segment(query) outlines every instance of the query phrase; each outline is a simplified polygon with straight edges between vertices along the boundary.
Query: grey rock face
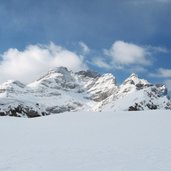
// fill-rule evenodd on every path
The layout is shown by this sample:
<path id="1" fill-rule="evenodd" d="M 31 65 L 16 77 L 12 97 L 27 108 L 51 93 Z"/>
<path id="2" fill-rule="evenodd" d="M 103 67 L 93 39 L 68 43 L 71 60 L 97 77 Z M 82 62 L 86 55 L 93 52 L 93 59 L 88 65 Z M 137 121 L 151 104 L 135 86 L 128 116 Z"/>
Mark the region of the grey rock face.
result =
<path id="1" fill-rule="evenodd" d="M 76 72 L 76 74 L 84 77 L 96 78 L 102 76 L 98 73 L 93 71 L 88 70 L 86 71 L 82 71 Z"/>

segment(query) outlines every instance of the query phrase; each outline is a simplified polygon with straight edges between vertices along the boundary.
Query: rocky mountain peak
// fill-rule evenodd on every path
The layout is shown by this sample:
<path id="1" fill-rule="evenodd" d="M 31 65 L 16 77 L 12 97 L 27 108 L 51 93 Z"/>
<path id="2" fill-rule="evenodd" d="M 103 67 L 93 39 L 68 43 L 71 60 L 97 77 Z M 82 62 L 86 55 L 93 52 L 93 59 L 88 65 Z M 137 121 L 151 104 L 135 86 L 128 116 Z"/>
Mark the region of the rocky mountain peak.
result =
<path id="1" fill-rule="evenodd" d="M 125 84 L 129 84 L 138 85 L 136 84 L 146 85 L 151 84 L 147 81 L 148 80 L 140 79 L 137 74 L 133 73 L 124 81 L 124 83 L 122 84 L 127 85 Z"/>
<path id="2" fill-rule="evenodd" d="M 135 78 L 138 78 L 138 75 L 135 73 L 130 73 L 132 74 L 128 77 L 133 79 Z"/>
<path id="3" fill-rule="evenodd" d="M 19 81 L 15 80 L 9 80 L 1 84 L 0 85 L 0 89 L 12 89 L 19 88 L 23 88 L 26 86 L 24 84 Z"/>
<path id="4" fill-rule="evenodd" d="M 168 97 L 167 89 L 164 85 L 160 84 L 152 85 L 147 80 L 141 79 L 134 73 L 127 78 L 122 85 L 116 85 L 116 80 L 115 76 L 110 73 L 108 73 L 101 75 L 96 72 L 88 70 L 86 71 L 80 71 L 75 73 L 71 71 L 64 67 L 56 67 L 45 74 L 36 81 L 26 86 L 18 81 L 8 81 L 0 85 L 0 115 L 21 116 L 35 117 L 45 115 L 58 113 L 72 111 L 103 111 L 136 110 L 171 109 L 171 102 Z"/>
<path id="5" fill-rule="evenodd" d="M 49 72 L 54 73 L 59 73 L 64 74 L 70 72 L 68 69 L 68 68 L 62 66 L 60 67 L 56 67 L 50 70 Z"/>
<path id="6" fill-rule="evenodd" d="M 40 81 L 46 79 L 54 77 L 58 77 L 63 76 L 63 77 L 67 75 L 70 75 L 71 74 L 71 70 L 70 72 L 66 67 L 57 67 L 55 68 L 54 68 L 50 70 L 44 75 L 42 76 L 38 79 L 35 81 Z"/>
<path id="7" fill-rule="evenodd" d="M 109 85 L 110 84 L 115 84 L 116 86 L 116 79 L 114 75 L 110 73 L 106 73 L 108 74 L 103 74 L 101 78 L 103 78 L 105 82 L 106 81 L 110 81 Z"/>

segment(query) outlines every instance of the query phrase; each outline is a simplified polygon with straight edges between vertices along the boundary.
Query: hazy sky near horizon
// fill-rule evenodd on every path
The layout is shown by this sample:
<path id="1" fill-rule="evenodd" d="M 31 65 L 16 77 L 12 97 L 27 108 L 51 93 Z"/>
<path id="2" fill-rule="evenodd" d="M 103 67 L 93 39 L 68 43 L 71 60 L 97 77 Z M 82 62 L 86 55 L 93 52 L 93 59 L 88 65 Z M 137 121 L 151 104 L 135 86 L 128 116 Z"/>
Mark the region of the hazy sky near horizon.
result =
<path id="1" fill-rule="evenodd" d="M 63 65 L 75 70 L 86 69 L 96 70 L 102 73 L 107 72 L 112 72 L 118 79 L 119 83 L 131 73 L 135 72 L 154 83 L 159 82 L 166 83 L 171 91 L 171 0 L 23 0 L 0 0 L 0 51 L 1 57 L 0 66 L 1 76 L 0 83 L 7 79 L 18 79 L 25 82 L 33 80 L 40 74 L 53 67 Z"/>

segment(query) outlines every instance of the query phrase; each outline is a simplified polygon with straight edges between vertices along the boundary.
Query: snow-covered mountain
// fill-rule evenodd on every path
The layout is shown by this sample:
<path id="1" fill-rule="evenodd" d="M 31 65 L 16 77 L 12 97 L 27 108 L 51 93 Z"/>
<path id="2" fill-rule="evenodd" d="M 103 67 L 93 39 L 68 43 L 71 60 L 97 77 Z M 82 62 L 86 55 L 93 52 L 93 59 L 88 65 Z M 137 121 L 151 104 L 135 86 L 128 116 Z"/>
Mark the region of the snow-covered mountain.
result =
<path id="1" fill-rule="evenodd" d="M 165 85 L 159 84 L 154 85 L 143 79 L 138 78 L 136 74 L 131 74 L 121 85 L 117 85 L 116 79 L 113 75 L 109 73 L 101 75 L 95 72 L 89 71 L 80 71 L 75 73 L 71 71 L 64 67 L 57 67 L 44 75 L 37 80 L 27 85 L 25 85 L 18 81 L 14 81 L 10 80 L 0 85 L 0 116 L 8 115 L 13 116 L 34 117 L 39 116 L 59 113 L 71 111 L 112 111 L 135 110 L 167 109 L 171 109 L 171 102 L 169 98 L 167 93 L 167 89 Z"/>

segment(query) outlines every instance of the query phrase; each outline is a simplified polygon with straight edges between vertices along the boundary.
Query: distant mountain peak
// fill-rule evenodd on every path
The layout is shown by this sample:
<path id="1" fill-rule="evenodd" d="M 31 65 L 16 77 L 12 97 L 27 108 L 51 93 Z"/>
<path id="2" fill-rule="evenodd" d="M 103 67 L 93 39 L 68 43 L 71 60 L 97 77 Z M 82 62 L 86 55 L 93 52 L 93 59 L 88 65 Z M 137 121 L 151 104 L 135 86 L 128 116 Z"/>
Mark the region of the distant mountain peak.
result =
<path id="1" fill-rule="evenodd" d="M 25 86 L 26 85 L 17 80 L 7 80 L 7 81 L 1 84 L 0 87 L 8 87 L 17 86 L 21 88 L 24 88 Z"/>
<path id="2" fill-rule="evenodd" d="M 130 73 L 132 74 L 128 77 L 131 78 L 138 78 L 138 75 L 135 73 Z"/>
<path id="3" fill-rule="evenodd" d="M 35 81 L 39 81 L 47 79 L 51 77 L 64 76 L 64 77 L 71 74 L 71 70 L 70 72 L 66 67 L 56 67 L 54 68 L 49 70 L 46 74 L 42 76 L 38 79 Z"/>
<path id="4" fill-rule="evenodd" d="M 136 85 L 137 84 L 141 84 L 145 85 L 150 84 L 147 80 L 143 79 L 140 79 L 137 74 L 133 73 L 124 81 L 123 85 L 124 84 L 132 84 Z"/>
<path id="5" fill-rule="evenodd" d="M 67 67 L 59 66 L 61 67 L 56 67 L 48 71 L 51 72 L 55 72 L 62 73 L 69 72 L 68 68 Z"/>
<path id="6" fill-rule="evenodd" d="M 146 80 L 138 78 L 137 74 L 133 73 L 120 85 L 116 85 L 116 79 L 114 75 L 110 73 L 107 73 L 102 75 L 96 72 L 88 70 L 84 71 L 74 72 L 69 70 L 65 67 L 57 67 L 50 70 L 44 75 L 37 80 L 32 83 L 25 85 L 17 81 L 11 80 L 4 83 L 0 85 L 0 115 L 36 117 L 46 115 L 59 113 L 71 111 L 109 111 L 132 110 L 144 110 L 171 109 L 171 102 L 168 97 L 167 89 L 164 85 L 160 84 L 155 85 L 151 84 Z"/>

